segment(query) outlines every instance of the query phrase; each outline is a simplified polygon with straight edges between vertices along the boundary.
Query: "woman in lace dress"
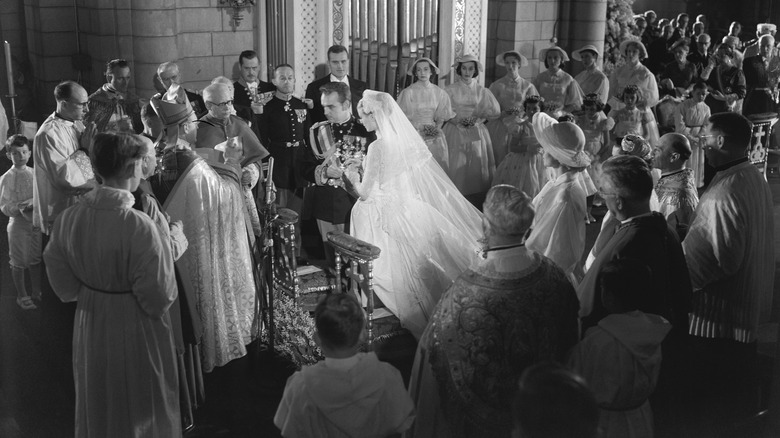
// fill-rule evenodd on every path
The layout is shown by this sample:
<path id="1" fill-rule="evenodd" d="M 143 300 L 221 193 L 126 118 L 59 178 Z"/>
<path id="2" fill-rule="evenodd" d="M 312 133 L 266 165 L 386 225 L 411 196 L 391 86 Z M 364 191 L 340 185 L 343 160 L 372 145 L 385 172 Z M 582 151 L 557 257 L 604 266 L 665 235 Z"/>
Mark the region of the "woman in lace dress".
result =
<path id="1" fill-rule="evenodd" d="M 351 213 L 351 235 L 381 248 L 381 256 L 374 262 L 373 279 L 375 294 L 413 335 L 419 339 L 440 296 L 461 273 L 466 270 L 477 257 L 478 241 L 481 235 L 481 214 L 464 198 L 434 159 L 421 137 L 389 94 L 366 90 L 358 106 L 358 112 L 366 129 L 377 132 L 377 140 L 370 145 L 365 161 L 362 182 L 356 165 L 349 165 L 344 177 L 345 187 L 360 196 Z"/>
<path id="2" fill-rule="evenodd" d="M 484 68 L 474 55 L 466 55 L 457 60 L 453 66 L 459 78 L 445 89 L 450 97 L 456 116 L 445 125 L 444 130 L 449 150 L 449 174 L 456 187 L 465 195 L 484 193 L 489 189 L 495 169 L 495 163 L 492 142 L 484 122 L 500 117 L 500 107 L 498 102 L 490 91 L 478 84 L 475 79 Z"/>
<path id="3" fill-rule="evenodd" d="M 455 117 L 448 93 L 430 81 L 432 76 L 439 73 L 438 67 L 428 58 L 419 58 L 413 63 L 407 73 L 417 80 L 411 85 L 402 91 L 398 97 L 398 104 L 425 141 L 428 148 L 434 158 L 446 172 L 449 167 L 449 160 L 447 143 L 441 128 L 444 122 Z"/>
<path id="4" fill-rule="evenodd" d="M 507 74 L 490 85 L 489 89 L 500 104 L 501 112 L 501 117 L 491 121 L 486 124 L 493 146 L 494 160 L 497 167 L 508 153 L 507 136 L 509 127 L 516 124 L 516 117 L 523 115 L 523 103 L 527 96 L 539 94 L 533 84 L 520 76 L 520 68 L 528 65 L 527 59 L 517 50 L 512 50 L 496 55 L 496 64 L 505 67 Z"/>

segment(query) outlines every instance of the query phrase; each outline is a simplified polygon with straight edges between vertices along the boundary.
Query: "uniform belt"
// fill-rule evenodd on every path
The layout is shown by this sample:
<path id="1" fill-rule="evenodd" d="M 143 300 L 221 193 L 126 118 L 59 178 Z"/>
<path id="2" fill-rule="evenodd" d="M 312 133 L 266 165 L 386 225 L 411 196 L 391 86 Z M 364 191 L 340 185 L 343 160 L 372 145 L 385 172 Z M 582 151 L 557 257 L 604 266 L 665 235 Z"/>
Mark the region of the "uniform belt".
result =
<path id="1" fill-rule="evenodd" d="M 300 141 L 289 142 L 281 141 L 271 141 L 271 145 L 281 147 L 286 147 L 290 148 L 294 147 L 298 147 L 302 145 L 302 141 L 298 140 Z"/>

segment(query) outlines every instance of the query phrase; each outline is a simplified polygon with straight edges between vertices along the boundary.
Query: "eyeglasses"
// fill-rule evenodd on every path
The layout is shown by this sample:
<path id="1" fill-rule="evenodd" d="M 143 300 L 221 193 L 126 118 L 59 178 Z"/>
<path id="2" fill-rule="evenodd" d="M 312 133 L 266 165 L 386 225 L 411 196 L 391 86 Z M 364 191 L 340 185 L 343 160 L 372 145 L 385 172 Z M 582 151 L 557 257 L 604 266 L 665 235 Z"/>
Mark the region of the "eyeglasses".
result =
<path id="1" fill-rule="evenodd" d="M 224 108 L 232 105 L 233 104 L 233 100 L 227 100 L 229 101 L 221 102 L 222 103 L 208 102 L 218 107 Z"/>
<path id="2" fill-rule="evenodd" d="M 83 102 L 68 101 L 69 103 L 78 107 L 83 107 L 87 105 L 88 105 L 89 101 Z"/>

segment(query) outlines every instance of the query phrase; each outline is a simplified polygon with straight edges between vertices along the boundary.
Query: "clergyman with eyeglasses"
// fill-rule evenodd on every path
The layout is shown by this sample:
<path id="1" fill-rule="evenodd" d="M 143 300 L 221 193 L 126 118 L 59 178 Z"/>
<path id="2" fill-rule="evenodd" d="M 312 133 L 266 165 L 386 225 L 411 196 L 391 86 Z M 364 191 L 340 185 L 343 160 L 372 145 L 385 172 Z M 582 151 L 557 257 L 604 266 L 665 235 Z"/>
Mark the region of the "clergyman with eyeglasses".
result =
<path id="1" fill-rule="evenodd" d="M 752 125 L 744 116 L 734 113 L 721 113 L 710 116 L 702 137 L 702 145 L 708 160 L 715 169 L 715 174 L 707 189 L 702 195 L 683 245 L 693 288 L 693 295 L 690 328 L 692 352 L 691 368 L 697 370 L 694 393 L 701 398 L 694 403 L 719 420 L 724 427 L 739 418 L 746 418 L 766 408 L 760 405 L 757 353 L 758 335 L 760 324 L 769 321 L 769 312 L 772 308 L 775 265 L 773 199 L 771 190 L 765 178 L 745 155 L 751 142 Z"/>
<path id="2" fill-rule="evenodd" d="M 33 226 L 40 228 L 44 235 L 48 236 L 52 225 L 57 216 L 68 207 L 76 203 L 79 196 L 91 190 L 95 183 L 89 155 L 92 140 L 96 132 L 95 123 L 83 123 L 88 110 L 88 96 L 86 90 L 74 81 L 65 81 L 55 86 L 54 95 L 57 105 L 56 111 L 44 121 L 34 138 L 33 154 L 35 165 L 35 178 L 33 184 Z"/>

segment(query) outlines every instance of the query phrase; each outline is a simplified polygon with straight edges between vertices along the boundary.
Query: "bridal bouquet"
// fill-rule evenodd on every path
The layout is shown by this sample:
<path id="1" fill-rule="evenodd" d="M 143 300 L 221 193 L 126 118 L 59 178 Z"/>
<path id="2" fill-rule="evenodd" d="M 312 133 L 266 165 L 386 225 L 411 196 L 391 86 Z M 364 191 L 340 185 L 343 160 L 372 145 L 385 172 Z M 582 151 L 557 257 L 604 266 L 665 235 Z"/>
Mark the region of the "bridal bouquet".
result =
<path id="1" fill-rule="evenodd" d="M 476 123 L 478 118 L 474 117 L 466 117 L 462 119 L 461 119 L 459 123 L 462 126 L 468 128 L 473 127 Z"/>
<path id="2" fill-rule="evenodd" d="M 428 125 L 423 125 L 421 128 L 421 133 L 424 140 L 429 140 L 437 138 L 440 134 L 441 131 L 439 129 L 435 124 L 430 124 Z"/>

